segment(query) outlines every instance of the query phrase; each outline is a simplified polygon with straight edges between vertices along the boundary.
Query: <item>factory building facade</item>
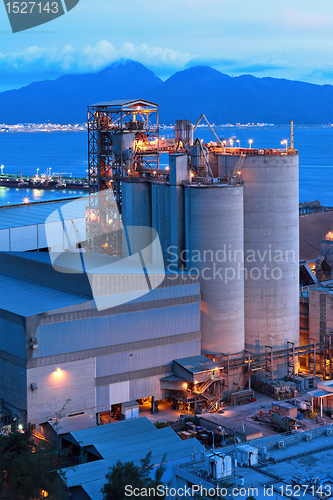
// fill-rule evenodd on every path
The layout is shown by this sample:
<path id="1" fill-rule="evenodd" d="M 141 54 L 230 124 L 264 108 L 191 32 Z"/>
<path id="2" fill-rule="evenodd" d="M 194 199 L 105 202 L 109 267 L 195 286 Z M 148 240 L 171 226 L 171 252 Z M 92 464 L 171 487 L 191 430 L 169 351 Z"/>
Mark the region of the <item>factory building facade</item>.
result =
<path id="1" fill-rule="evenodd" d="M 110 309 L 98 310 L 92 296 L 90 284 L 84 274 L 73 274 L 69 268 L 67 273 L 59 273 L 53 269 L 47 253 L 12 254 L 0 253 L 0 283 L 3 299 L 1 309 L 1 382 L 0 392 L 6 406 L 22 425 L 28 422 L 39 425 L 59 415 L 64 416 L 83 412 L 98 418 L 100 414 L 110 411 L 111 405 L 149 397 L 159 400 L 163 397 L 160 386 L 160 379 L 173 373 L 173 359 L 200 354 L 200 291 L 198 278 L 171 280 L 167 275 L 159 287 L 139 299 Z"/>

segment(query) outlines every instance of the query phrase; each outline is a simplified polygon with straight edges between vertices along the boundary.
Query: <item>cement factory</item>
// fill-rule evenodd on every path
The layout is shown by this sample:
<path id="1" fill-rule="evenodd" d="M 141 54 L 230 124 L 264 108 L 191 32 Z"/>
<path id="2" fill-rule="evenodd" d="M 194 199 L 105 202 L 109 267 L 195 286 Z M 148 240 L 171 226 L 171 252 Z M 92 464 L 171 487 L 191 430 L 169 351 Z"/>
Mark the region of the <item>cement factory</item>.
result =
<path id="1" fill-rule="evenodd" d="M 294 149 L 293 139 L 290 148 L 281 150 L 263 150 L 234 148 L 221 142 L 212 128 L 212 137 L 215 141 L 204 145 L 200 139 L 193 140 L 193 132 L 196 128 L 187 120 L 176 122 L 174 140 L 159 139 L 157 104 L 141 101 L 116 101 L 89 107 L 88 131 L 89 135 L 89 179 L 90 191 L 110 188 L 114 190 L 124 226 L 141 226 L 154 228 L 159 236 L 166 268 L 178 270 L 198 270 L 201 275 L 201 332 L 202 352 L 210 354 L 240 352 L 246 348 L 255 353 L 261 353 L 268 344 L 274 349 L 285 347 L 287 342 L 299 343 L 299 298 L 298 151 Z M 169 155 L 167 165 L 161 166 L 161 157 Z"/>
<path id="2" fill-rule="evenodd" d="M 281 398 L 297 393 L 297 384 L 304 385 L 301 372 L 332 379 L 331 336 L 328 324 L 320 317 L 320 329 L 315 325 L 300 330 L 298 152 L 295 148 L 292 122 L 290 145 L 277 149 L 242 148 L 219 138 L 203 114 L 195 125 L 187 120 L 176 121 L 174 138 L 160 137 L 158 104 L 139 99 L 104 102 L 88 106 L 89 196 L 71 200 L 5 208 L 0 211 L 0 284 L 4 297 L 1 308 L 2 424 L 11 421 L 25 425 L 30 421 L 40 433 L 59 414 L 64 417 L 86 414 L 99 424 L 138 415 L 142 404 L 149 403 L 152 412 L 158 411 L 162 400 L 174 408 L 197 414 L 217 411 L 228 401 L 238 404 L 252 400 L 254 388 Z M 201 119 L 205 120 L 211 131 L 211 143 L 193 138 Z M 331 406 L 329 389 L 326 395 L 313 395 L 313 404 Z M 308 282 L 314 297 L 323 295 L 315 282 Z M 283 388 L 273 388 L 274 380 L 286 380 Z M 306 303 L 302 290 L 301 304 Z"/>

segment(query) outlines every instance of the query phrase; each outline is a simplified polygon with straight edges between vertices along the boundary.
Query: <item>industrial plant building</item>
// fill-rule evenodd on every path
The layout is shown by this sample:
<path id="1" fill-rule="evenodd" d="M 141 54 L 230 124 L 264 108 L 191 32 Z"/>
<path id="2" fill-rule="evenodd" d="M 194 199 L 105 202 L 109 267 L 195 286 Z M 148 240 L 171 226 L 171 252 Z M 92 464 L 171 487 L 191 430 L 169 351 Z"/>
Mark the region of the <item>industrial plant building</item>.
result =
<path id="1" fill-rule="evenodd" d="M 99 103 L 88 108 L 89 177 L 89 197 L 69 203 L 61 202 L 1 210 L 0 218 L 0 284 L 4 298 L 1 307 L 1 392 L 5 407 L 23 423 L 43 424 L 59 414 L 66 416 L 84 412 L 99 420 L 115 406 L 150 397 L 153 411 L 156 402 L 164 398 L 188 403 L 193 411 L 205 399 L 207 408 L 217 407 L 224 397 L 244 387 L 256 370 L 270 377 L 296 375 L 299 352 L 299 244 L 298 153 L 294 146 L 292 132 L 290 147 L 279 149 L 240 148 L 220 139 L 212 128 L 212 141 L 206 144 L 192 137 L 196 127 L 186 120 L 176 122 L 174 140 L 159 137 L 158 105 L 140 99 Z M 107 265 L 117 263 L 117 272 L 107 271 Z M 23 252 L 48 248 L 50 252 Z"/>
<path id="2" fill-rule="evenodd" d="M 144 100 L 129 101 L 124 100 L 100 103 L 88 108 L 89 160 L 89 191 L 112 189 L 116 197 L 124 226 L 148 226 L 157 231 L 161 242 L 165 265 L 177 271 L 194 269 L 201 277 L 201 317 L 202 351 L 207 354 L 240 352 L 245 348 L 257 353 L 263 352 L 266 345 L 273 349 L 287 346 L 287 342 L 299 343 L 299 246 L 298 151 L 294 149 L 293 132 L 290 147 L 283 149 L 243 149 L 220 140 L 212 128 L 212 142 L 205 144 L 199 139 L 193 140 L 194 127 L 188 120 L 177 121 L 175 128 L 175 140 L 159 139 L 158 105 Z M 169 156 L 162 165 L 163 154 Z"/>

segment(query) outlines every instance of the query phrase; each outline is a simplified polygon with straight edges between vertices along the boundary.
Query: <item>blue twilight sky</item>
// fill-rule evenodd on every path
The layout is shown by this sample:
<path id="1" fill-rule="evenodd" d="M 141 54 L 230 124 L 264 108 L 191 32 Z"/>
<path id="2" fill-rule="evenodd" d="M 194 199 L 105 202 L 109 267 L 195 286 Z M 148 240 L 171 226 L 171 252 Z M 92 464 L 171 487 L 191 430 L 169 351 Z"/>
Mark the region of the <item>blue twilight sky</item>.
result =
<path id="1" fill-rule="evenodd" d="M 306 81 L 321 84 L 333 84 L 333 0 L 228 0 L 80 0 L 79 4 L 65 15 L 45 25 L 16 34 L 12 34 L 4 5 L 0 5 L 0 91 L 17 88 L 36 80 L 53 79 L 63 74 L 95 71 L 120 58 L 130 58 L 143 63 L 163 79 L 178 71 L 194 65 L 209 65 L 229 75 L 252 74 L 259 77 L 268 76 Z"/>

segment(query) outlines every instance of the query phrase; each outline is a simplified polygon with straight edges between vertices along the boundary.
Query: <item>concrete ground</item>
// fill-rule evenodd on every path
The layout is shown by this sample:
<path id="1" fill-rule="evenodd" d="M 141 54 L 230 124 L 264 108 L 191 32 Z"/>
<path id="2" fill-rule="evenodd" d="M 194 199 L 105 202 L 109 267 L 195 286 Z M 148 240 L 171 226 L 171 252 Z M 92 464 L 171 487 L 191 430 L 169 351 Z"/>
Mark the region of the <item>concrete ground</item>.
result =
<path id="1" fill-rule="evenodd" d="M 155 422 L 159 421 L 164 422 L 175 422 L 179 419 L 181 414 L 184 414 L 184 411 L 172 409 L 170 402 L 163 400 L 159 406 L 159 411 L 151 414 L 151 406 L 150 402 L 146 402 L 139 406 L 139 413 L 140 417 L 144 416 L 148 418 L 151 422 Z"/>
<path id="2" fill-rule="evenodd" d="M 262 432 L 264 436 L 274 435 L 278 433 L 258 422 L 253 421 L 251 417 L 261 410 L 267 413 L 271 408 L 272 403 L 276 401 L 272 397 L 255 392 L 256 401 L 245 405 L 227 406 L 223 407 L 223 413 L 213 413 L 198 415 L 199 416 L 208 415 L 213 422 L 216 421 L 216 426 L 224 426 L 232 429 L 237 425 L 244 423 L 251 429 L 257 429 L 257 432 Z M 140 405 L 140 416 L 146 416 L 152 422 L 176 422 L 182 414 L 188 413 L 183 410 L 173 410 L 170 402 L 163 400 L 160 404 L 159 411 L 155 413 L 151 413 L 151 405 L 148 401 Z M 314 419 L 306 418 L 301 420 L 308 429 L 314 428 L 320 425 Z M 326 424 L 332 423 L 332 419 L 323 413 L 322 424 Z"/>

